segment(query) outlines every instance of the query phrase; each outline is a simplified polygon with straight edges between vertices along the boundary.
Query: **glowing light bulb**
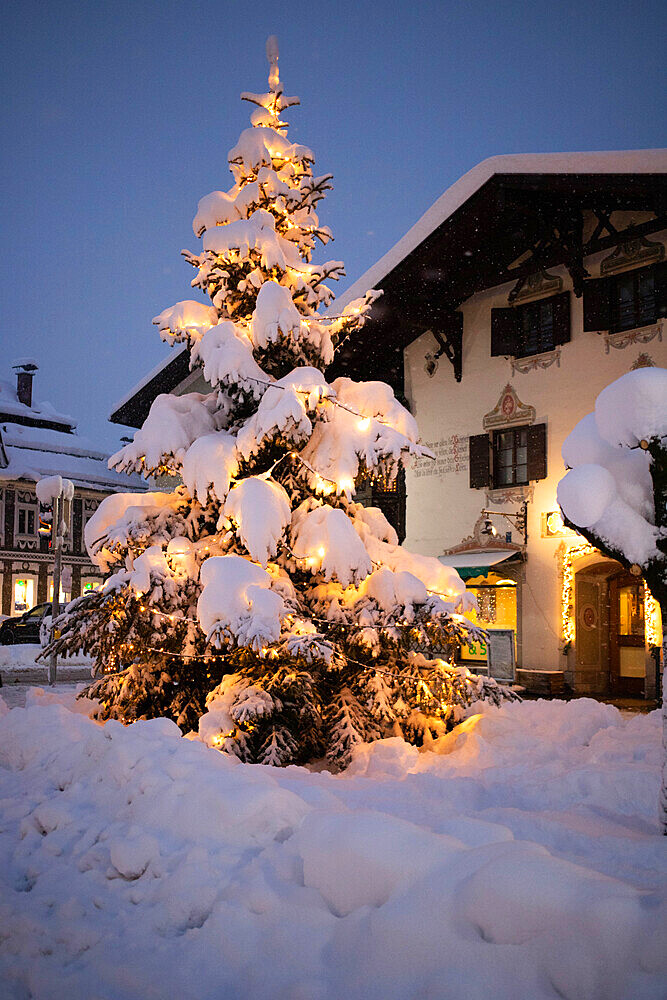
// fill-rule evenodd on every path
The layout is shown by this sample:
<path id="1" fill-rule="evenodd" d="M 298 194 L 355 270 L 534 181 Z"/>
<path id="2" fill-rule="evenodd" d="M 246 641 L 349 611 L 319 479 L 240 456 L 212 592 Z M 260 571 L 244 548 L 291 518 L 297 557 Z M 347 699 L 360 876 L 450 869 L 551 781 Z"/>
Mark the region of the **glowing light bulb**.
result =
<path id="1" fill-rule="evenodd" d="M 361 430 L 367 430 L 370 425 L 370 419 L 367 417 L 362 417 L 358 422 L 358 428 Z"/>
<path id="2" fill-rule="evenodd" d="M 317 551 L 318 556 L 321 558 L 325 557 L 324 556 L 326 551 L 324 547 L 320 546 Z"/>

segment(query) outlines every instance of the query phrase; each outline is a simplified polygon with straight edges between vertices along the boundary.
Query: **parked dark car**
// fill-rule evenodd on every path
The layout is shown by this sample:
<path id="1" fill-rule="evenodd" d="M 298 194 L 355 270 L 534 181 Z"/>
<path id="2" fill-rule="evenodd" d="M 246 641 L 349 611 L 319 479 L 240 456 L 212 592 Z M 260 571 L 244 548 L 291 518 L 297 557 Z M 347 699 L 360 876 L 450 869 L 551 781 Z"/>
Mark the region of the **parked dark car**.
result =
<path id="1" fill-rule="evenodd" d="M 20 643 L 40 643 L 40 627 L 45 616 L 51 614 L 52 605 L 48 602 L 36 606 L 19 616 L 5 619 L 0 626 L 0 644 L 5 645 Z"/>

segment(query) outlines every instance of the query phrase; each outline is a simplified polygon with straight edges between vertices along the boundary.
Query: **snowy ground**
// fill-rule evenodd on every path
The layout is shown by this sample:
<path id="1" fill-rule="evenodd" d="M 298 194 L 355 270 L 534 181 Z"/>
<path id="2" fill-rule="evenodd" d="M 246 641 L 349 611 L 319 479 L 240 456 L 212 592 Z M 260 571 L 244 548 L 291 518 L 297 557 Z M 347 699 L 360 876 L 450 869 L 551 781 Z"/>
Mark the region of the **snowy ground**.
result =
<path id="1" fill-rule="evenodd" d="M 615 708 L 587 701 L 514 704 L 471 718 L 436 746 L 440 753 L 421 753 L 395 738 L 367 747 L 344 775 L 243 765 L 180 735 L 170 721 L 98 726 L 85 717 L 86 706 L 69 695 L 35 690 L 26 709 L 9 710 L 0 720 L 0 988 L 3 998 L 131 1000 L 265 1000 L 543 1000 L 664 1000 L 667 971 L 667 858 L 656 820 L 661 729 L 657 713 L 623 719 Z"/>

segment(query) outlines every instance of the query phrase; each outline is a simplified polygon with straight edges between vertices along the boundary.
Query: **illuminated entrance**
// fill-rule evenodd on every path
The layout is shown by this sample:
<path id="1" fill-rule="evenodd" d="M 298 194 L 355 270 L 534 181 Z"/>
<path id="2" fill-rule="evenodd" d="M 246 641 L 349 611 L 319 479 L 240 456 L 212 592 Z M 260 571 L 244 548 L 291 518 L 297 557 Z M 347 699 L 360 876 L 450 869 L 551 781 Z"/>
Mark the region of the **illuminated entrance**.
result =
<path id="1" fill-rule="evenodd" d="M 630 574 L 617 562 L 602 558 L 590 545 L 573 572 L 574 594 L 569 590 L 569 603 L 564 589 L 564 630 L 574 662 L 573 686 L 576 693 L 605 694 L 617 697 L 652 697 L 657 687 L 655 648 L 661 643 L 661 633 L 659 609 L 641 577 Z"/>

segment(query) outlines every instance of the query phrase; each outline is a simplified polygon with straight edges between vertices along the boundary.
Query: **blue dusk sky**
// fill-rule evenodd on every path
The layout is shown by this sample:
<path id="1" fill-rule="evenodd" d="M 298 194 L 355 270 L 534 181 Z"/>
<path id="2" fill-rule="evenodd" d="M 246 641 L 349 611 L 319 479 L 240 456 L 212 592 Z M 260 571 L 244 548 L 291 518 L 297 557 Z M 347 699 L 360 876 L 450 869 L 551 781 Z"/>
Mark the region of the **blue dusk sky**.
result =
<path id="1" fill-rule="evenodd" d="M 248 121 L 251 106 L 239 101 L 240 91 L 266 89 L 266 36 L 279 37 L 281 74 L 287 93 L 300 95 L 303 106 L 290 110 L 290 138 L 314 148 L 317 173 L 333 172 L 335 188 L 319 209 L 337 239 L 320 255 L 344 259 L 348 275 L 339 292 L 389 249 L 446 188 L 483 158 L 502 153 L 648 148 L 667 145 L 664 41 L 667 36 L 667 5 L 664 0 L 489 2 L 441 0 L 277 4 L 172 0 L 81 0 L 74 2 L 11 0 L 5 4 L 2 33 L 2 374 L 6 378 L 13 358 L 30 355 L 39 361 L 35 395 L 76 418 L 81 433 L 114 450 L 124 430 L 106 422 L 113 405 L 167 353 L 150 318 L 179 299 L 199 296 L 189 289 L 193 271 L 178 254 L 183 247 L 199 248 L 190 226 L 200 196 L 232 185 L 225 156 Z"/>

